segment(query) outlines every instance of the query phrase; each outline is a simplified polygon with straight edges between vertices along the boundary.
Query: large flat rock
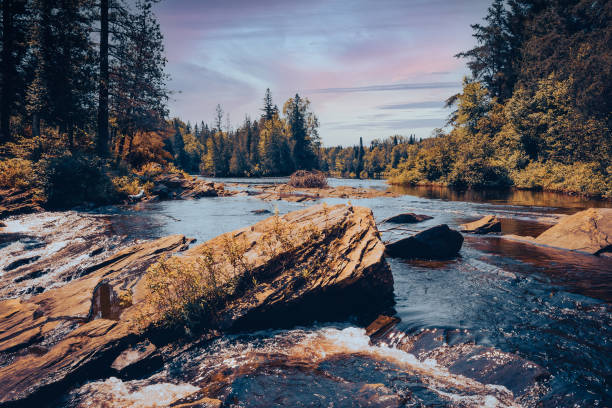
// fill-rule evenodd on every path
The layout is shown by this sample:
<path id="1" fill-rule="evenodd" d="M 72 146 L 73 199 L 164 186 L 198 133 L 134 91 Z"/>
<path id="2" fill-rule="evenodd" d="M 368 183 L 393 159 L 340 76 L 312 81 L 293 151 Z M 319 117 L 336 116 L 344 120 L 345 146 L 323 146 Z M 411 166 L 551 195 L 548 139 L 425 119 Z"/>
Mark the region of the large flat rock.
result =
<path id="1" fill-rule="evenodd" d="M 174 235 L 147 243 L 133 246 L 117 253 L 102 263 L 89 274 L 64 286 L 50 290 L 26 300 L 14 299 L 0 301 L 0 391 L 0 403 L 24 399 L 46 386 L 59 383 L 78 373 L 86 372 L 88 368 L 120 343 L 136 333 L 135 326 L 130 323 L 135 315 L 128 313 L 119 317 L 110 309 L 116 306 L 116 298 L 121 291 L 129 291 L 136 284 L 147 268 L 163 254 L 171 253 L 184 247 L 187 241 L 183 235 Z M 106 304 L 110 307 L 98 307 Z"/>
<path id="2" fill-rule="evenodd" d="M 530 243 L 598 255 L 604 254 L 612 252 L 612 208 L 591 208 L 562 218 L 557 224 L 545 231 L 535 238 L 512 235 L 504 236 L 504 238 L 512 239 Z"/>
<path id="3" fill-rule="evenodd" d="M 145 279 L 147 268 L 162 257 L 185 248 L 188 242 L 184 236 L 177 235 L 126 248 L 100 264 L 86 276 L 26 300 L 11 299 L 0 302 L 0 391 L 0 404 L 15 402 L 33 404 L 62 392 L 74 382 L 103 377 L 130 367 L 148 367 L 152 357 L 166 361 L 199 339 L 177 335 L 168 337 L 168 333 L 147 320 L 144 316 L 150 316 L 150 287 Z M 384 249 L 370 209 L 341 205 L 331 207 L 319 205 L 277 217 L 271 217 L 252 226 L 222 235 L 184 252 L 181 261 L 199 260 L 206 249 L 218 254 L 227 249 L 228 240 L 240 240 L 247 245 L 244 256 L 249 265 L 249 280 L 252 284 L 240 287 L 220 305 L 215 320 L 200 328 L 207 339 L 222 332 L 264 327 L 277 327 L 315 320 L 332 320 L 353 314 L 374 313 L 392 304 L 393 278 L 384 258 Z M 270 242 L 269 233 L 280 225 L 287 231 L 286 242 Z M 218 265 L 219 271 L 239 273 L 227 259 Z M 219 277 L 230 282 L 243 277 L 221 272 Z M 158 350 L 141 346 L 151 341 Z"/>

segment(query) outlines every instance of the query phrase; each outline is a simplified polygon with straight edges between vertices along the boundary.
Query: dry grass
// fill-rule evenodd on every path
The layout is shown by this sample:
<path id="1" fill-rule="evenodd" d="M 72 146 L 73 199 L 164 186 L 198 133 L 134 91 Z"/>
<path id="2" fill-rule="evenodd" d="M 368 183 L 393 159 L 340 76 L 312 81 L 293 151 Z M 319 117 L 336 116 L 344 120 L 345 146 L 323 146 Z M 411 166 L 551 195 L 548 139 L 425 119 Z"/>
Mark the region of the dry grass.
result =
<path id="1" fill-rule="evenodd" d="M 319 171 L 314 171 L 298 170 L 290 176 L 290 180 L 288 184 L 293 187 L 298 188 L 327 188 L 328 186 L 325 174 Z"/>
<path id="2" fill-rule="evenodd" d="M 186 257 L 176 256 L 161 259 L 147 270 L 144 278 L 149 294 L 142 314 L 137 322 L 142 331 L 149 326 L 170 328 L 183 327 L 188 332 L 195 328 L 215 321 L 219 312 L 229 299 L 259 285 L 255 266 L 246 253 L 254 249 L 253 255 L 264 258 L 283 270 L 296 266 L 299 274 L 305 278 L 319 271 L 323 271 L 324 256 L 318 257 L 312 265 L 292 265 L 291 255 L 296 249 L 296 241 L 301 245 L 307 245 L 320 238 L 321 232 L 316 226 L 310 225 L 297 229 L 276 214 L 268 229 L 258 241 L 259 245 L 251 247 L 243 235 L 235 236 L 226 233 L 221 240 L 221 247 L 202 246 L 199 255 Z"/>
<path id="3" fill-rule="evenodd" d="M 31 161 L 17 158 L 0 161 L 0 188 L 9 188 L 28 189 L 32 187 L 36 179 L 34 168 Z"/>

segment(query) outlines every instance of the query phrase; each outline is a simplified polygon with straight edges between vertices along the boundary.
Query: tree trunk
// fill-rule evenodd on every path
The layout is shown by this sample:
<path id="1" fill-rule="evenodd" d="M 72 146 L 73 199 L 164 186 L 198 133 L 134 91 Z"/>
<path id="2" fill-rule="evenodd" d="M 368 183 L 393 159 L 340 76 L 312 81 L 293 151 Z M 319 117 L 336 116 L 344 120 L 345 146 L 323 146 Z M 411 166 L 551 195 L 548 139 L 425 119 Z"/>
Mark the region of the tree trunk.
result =
<path id="1" fill-rule="evenodd" d="M 32 119 L 32 137 L 36 137 L 40 136 L 40 117 L 38 113 L 34 113 Z"/>
<path id="2" fill-rule="evenodd" d="M 2 95 L 0 103 L 0 144 L 11 140 L 10 129 L 11 106 L 14 98 L 13 83 L 13 74 L 14 70 L 13 55 L 13 0 L 4 0 L 2 8 L 3 16 L 3 31 L 2 36 L 3 40 L 2 49 Z"/>
<path id="3" fill-rule="evenodd" d="M 100 68 L 99 91 L 98 124 L 98 130 L 97 147 L 98 153 L 102 156 L 108 156 L 108 140 L 109 134 L 108 130 L 109 102 L 109 92 L 108 88 L 109 84 L 108 49 L 109 23 L 108 18 L 109 4 L 109 0 L 100 0 L 101 13 L 100 14 L 101 31 L 100 42 Z"/>

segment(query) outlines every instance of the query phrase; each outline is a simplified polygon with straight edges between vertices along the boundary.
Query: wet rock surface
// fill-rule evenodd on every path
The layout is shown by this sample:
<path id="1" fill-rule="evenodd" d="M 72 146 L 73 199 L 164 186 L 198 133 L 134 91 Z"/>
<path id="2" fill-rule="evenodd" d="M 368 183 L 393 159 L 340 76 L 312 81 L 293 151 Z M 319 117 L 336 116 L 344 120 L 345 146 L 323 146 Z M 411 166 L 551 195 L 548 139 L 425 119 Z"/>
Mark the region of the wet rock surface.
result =
<path id="1" fill-rule="evenodd" d="M 582 252 L 594 255 L 604 255 L 612 253 L 612 208 L 591 208 L 560 219 L 557 224 L 545 231 L 535 238 L 513 235 L 506 235 L 504 238 L 517 240 L 530 243 Z"/>
<path id="2" fill-rule="evenodd" d="M 48 212 L 24 216 L 12 217 L 4 221 L 7 225 L 0 233 L 0 270 L 2 274 L 2 285 L 0 285 L 0 299 L 32 295 L 54 287 L 59 287 L 96 269 L 103 260 L 120 250 L 135 243 L 132 239 L 113 233 L 108 216 L 69 212 Z"/>
<path id="3" fill-rule="evenodd" d="M 435 360 L 437 364 L 448 369 L 449 373 L 466 377 L 485 384 L 492 384 L 501 386 L 510 392 L 509 396 L 517 401 L 533 399 L 534 395 L 541 391 L 540 384 L 550 376 L 550 372 L 537 364 L 526 360 L 514 354 L 504 352 L 490 347 L 474 344 L 473 339 L 467 330 L 424 329 L 420 333 L 409 335 L 392 327 L 398 323 L 399 319 L 386 316 L 380 316 L 365 329 L 374 344 L 383 344 L 404 351 L 413 355 L 420 361 Z M 384 333 L 376 329 L 381 325 L 385 328 Z"/>
<path id="4" fill-rule="evenodd" d="M 404 238 L 386 245 L 386 254 L 391 257 L 405 258 L 409 259 L 413 258 L 438 259 L 450 258 L 457 255 L 463 243 L 463 237 L 459 232 L 452 230 L 445 224 L 443 224 L 423 231 L 410 237 Z"/>
<path id="5" fill-rule="evenodd" d="M 186 248 L 188 241 L 184 236 L 176 235 L 126 248 L 101 263 L 86 275 L 58 288 L 51 289 L 28 299 L 8 299 L 0 303 L 0 389 L 9 391 L 0 396 L 0 403 L 20 401 L 39 402 L 58 389 L 64 389 L 68 384 L 88 378 L 100 378 L 113 372 L 127 376 L 139 374 L 167 359 L 173 358 L 191 347 L 190 341 L 166 344 L 161 338 L 144 338 L 136 324 L 146 303 L 148 289 L 141 278 L 148 267 L 160 257 Z M 390 270 L 384 259 L 384 248 L 369 209 L 340 205 L 332 207 L 317 206 L 287 214 L 280 218 L 294 228 L 317 226 L 320 232 L 314 240 L 305 236 L 295 236 L 294 245 L 285 252 L 281 251 L 273 258 L 260 255 L 261 236 L 279 221 L 273 217 L 246 228 L 225 234 L 206 243 L 208 248 L 217 249 L 224 245 L 228 236 L 243 236 L 251 247 L 257 284 L 229 300 L 220 311 L 215 328 L 203 336 L 203 341 L 218 336 L 216 329 L 224 331 L 242 330 L 342 317 L 361 312 L 372 312 L 388 306 L 392 303 L 393 280 Z M 312 265 L 312 257 L 318 257 L 320 269 L 305 277 L 303 266 Z M 194 247 L 184 253 L 184 257 L 198 256 L 202 247 Z M 278 262 L 279 256 L 285 259 L 281 268 Z M 147 335 L 155 336 L 155 331 L 147 331 Z"/>
<path id="6" fill-rule="evenodd" d="M 7 391 L 0 396 L 0 403 L 22 400 L 43 389 L 51 390 L 65 381 L 83 380 L 79 376 L 93 375 L 93 371 L 103 362 L 114 356 L 116 348 L 130 341 L 138 333 L 132 323 L 135 316 L 128 307 L 119 314 L 113 313 L 104 307 L 116 307 L 115 298 L 120 291 L 132 291 L 149 265 L 161 256 L 184 248 L 187 242 L 184 236 L 176 235 L 123 249 L 93 269 L 90 273 L 61 287 L 48 290 L 28 299 L 11 299 L 0 301 L 0 334 L 0 350 L 5 350 L 0 355 L 0 389 Z M 104 285 L 107 289 L 99 292 L 100 285 Z M 96 311 L 96 302 L 100 308 Z"/>
<path id="7" fill-rule="evenodd" d="M 462 232 L 469 233 L 482 234 L 486 234 L 496 232 L 501 232 L 502 228 L 502 222 L 496 216 L 492 215 L 487 215 L 480 219 L 472 222 L 460 225 Z"/>

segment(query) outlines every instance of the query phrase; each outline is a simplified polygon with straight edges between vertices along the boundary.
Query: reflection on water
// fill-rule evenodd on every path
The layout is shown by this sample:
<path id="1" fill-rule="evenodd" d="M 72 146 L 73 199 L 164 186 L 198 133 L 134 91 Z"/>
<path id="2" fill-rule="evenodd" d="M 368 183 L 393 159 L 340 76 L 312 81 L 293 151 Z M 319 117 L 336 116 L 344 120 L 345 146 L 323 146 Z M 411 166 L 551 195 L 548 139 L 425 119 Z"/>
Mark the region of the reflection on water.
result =
<path id="1" fill-rule="evenodd" d="M 127 382 L 111 379 L 94 382 L 74 392 L 69 406 L 94 406 L 101 401 L 128 406 L 155 406 L 146 394 L 167 391 L 179 398 L 211 385 L 210 393 L 226 399 L 228 406 L 357 406 L 486 406 L 612 406 L 612 357 L 612 260 L 529 245 L 492 236 L 467 235 L 459 257 L 445 261 L 404 261 L 389 259 L 395 282 L 396 311 L 401 320 L 398 330 L 409 338 L 424 329 L 438 329 L 450 333 L 462 333 L 463 340 L 539 364 L 553 375 L 543 383 L 538 401 L 518 401 L 506 390 L 489 384 L 495 380 L 475 382 L 447 374 L 435 361 L 417 361 L 413 355 L 399 350 L 370 345 L 362 331 L 345 322 L 337 325 L 222 337 L 215 343 L 184 353 L 151 378 Z M 430 215 L 434 219 L 393 229 L 380 224 L 383 240 L 398 239 L 445 222 L 452 228 L 491 213 L 502 218 L 502 233 L 537 236 L 561 216 L 588 207 L 608 206 L 612 203 L 548 193 L 517 191 L 495 192 L 455 192 L 440 188 L 391 188 L 406 194 L 399 197 L 351 200 L 353 204 L 370 207 L 377 221 L 402 212 Z M 252 224 L 269 216 L 250 212 L 256 209 L 278 210 L 281 214 L 306 207 L 311 203 L 265 202 L 252 197 L 240 196 L 141 204 L 132 208 L 107 208 L 114 232 L 136 238 L 153 238 L 180 232 L 201 242 L 228 231 Z M 388 188 L 382 180 L 330 180 L 330 184 L 383 189 Z M 322 200 L 331 204 L 347 202 L 344 198 Z M 444 360 L 446 349 L 441 346 L 438 359 Z M 220 179 L 225 182 L 245 180 Z"/>
<path id="2" fill-rule="evenodd" d="M 425 198 L 446 200 L 451 201 L 463 201 L 479 203 L 487 203 L 499 205 L 512 205 L 546 207 L 556 208 L 562 213 L 572 213 L 579 210 L 592 207 L 612 207 L 612 202 L 608 200 L 593 200 L 578 196 L 572 196 L 550 192 L 519 190 L 514 189 L 500 190 L 455 190 L 444 187 L 434 186 L 397 186 L 393 185 L 388 188 L 392 191 L 401 194 L 412 195 Z"/>

